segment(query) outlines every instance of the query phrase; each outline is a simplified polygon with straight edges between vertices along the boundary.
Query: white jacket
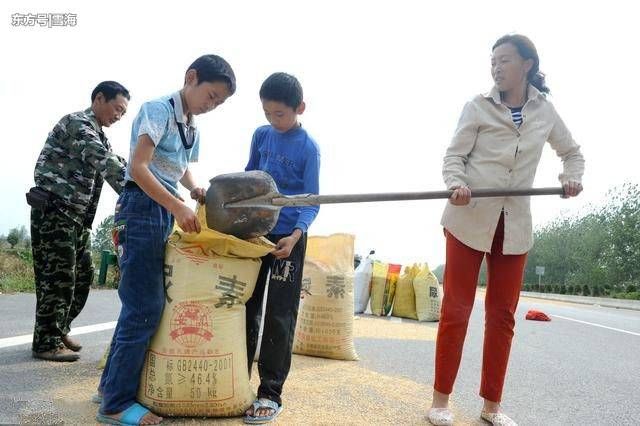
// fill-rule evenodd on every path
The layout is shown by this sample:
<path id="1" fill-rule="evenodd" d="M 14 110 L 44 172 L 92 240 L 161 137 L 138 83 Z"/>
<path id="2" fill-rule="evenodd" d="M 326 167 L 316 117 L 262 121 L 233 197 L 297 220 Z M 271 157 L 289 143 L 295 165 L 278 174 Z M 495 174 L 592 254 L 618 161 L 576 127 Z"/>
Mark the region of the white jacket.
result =
<path id="1" fill-rule="evenodd" d="M 440 223 L 459 240 L 469 247 L 479 251 L 490 252 L 493 238 L 500 214 L 504 210 L 505 219 L 504 254 L 522 254 L 528 252 L 533 244 L 530 197 L 473 198 L 473 188 L 531 188 L 545 142 L 549 143 L 563 162 L 563 172 L 558 176 L 561 184 L 571 181 L 580 182 L 584 171 L 584 159 L 576 143 L 550 101 L 534 87 L 529 84 L 527 100 L 522 110 L 523 122 L 519 128 L 513 123 L 510 110 L 501 103 L 499 91 L 495 87 L 487 94 L 477 96 L 465 105 L 453 138 L 444 158 L 443 177 L 448 188 L 465 185 L 472 190 L 472 200 L 467 206 L 455 206 L 448 202 Z"/>

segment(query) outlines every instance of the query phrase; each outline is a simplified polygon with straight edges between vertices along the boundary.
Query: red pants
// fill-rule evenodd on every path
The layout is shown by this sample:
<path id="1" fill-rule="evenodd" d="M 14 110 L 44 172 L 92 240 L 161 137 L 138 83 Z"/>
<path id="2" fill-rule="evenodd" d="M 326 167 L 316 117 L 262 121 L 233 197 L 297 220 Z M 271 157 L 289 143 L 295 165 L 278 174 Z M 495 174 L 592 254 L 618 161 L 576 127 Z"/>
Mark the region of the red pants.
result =
<path id="1" fill-rule="evenodd" d="M 515 321 L 514 316 L 519 298 L 526 260 L 526 254 L 518 255 L 503 255 L 504 222 L 501 215 L 492 244 L 491 253 L 486 253 L 488 274 L 485 302 L 485 326 L 482 373 L 480 396 L 490 401 L 500 402 L 509 356 Z M 446 262 L 444 274 L 444 296 L 436 344 L 435 373 L 434 390 L 449 395 L 452 391 L 459 367 L 466 332 L 475 297 L 479 271 L 485 253 L 466 246 L 446 231 Z"/>

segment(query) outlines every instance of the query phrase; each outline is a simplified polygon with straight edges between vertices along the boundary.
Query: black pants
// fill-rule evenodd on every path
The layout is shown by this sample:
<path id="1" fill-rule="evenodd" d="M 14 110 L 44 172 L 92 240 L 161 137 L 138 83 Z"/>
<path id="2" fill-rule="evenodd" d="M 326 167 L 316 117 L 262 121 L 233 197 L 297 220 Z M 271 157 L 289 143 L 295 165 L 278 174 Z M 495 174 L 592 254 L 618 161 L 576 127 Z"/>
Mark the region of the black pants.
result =
<path id="1" fill-rule="evenodd" d="M 257 346 L 264 294 L 268 274 L 271 272 L 266 307 L 264 314 L 264 325 L 258 367 L 261 383 L 258 390 L 258 398 L 267 398 L 281 404 L 282 388 L 290 369 L 293 342 L 298 312 L 307 236 L 303 235 L 294 247 L 289 257 L 284 259 L 277 259 L 270 254 L 262 258 L 263 262 L 258 277 L 256 287 L 252 296 L 246 303 L 247 347 L 249 374 L 251 370 Z M 269 235 L 266 237 L 274 243 L 288 235 Z"/>

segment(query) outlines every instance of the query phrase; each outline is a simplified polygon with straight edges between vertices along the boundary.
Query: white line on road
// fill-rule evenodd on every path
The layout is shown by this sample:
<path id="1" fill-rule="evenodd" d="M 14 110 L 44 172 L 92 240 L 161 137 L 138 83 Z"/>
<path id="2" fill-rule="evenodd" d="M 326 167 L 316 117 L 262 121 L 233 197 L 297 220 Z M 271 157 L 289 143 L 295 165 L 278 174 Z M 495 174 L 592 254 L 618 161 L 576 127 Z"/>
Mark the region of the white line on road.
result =
<path id="1" fill-rule="evenodd" d="M 91 333 L 105 330 L 114 329 L 116 325 L 116 321 L 109 322 L 103 323 L 86 326 L 81 327 L 73 328 L 69 334 L 70 335 L 78 335 Z M 13 337 L 5 338 L 0 339 L 0 348 L 16 346 L 32 342 L 33 337 L 32 333 L 27 335 L 17 336 Z"/>
<path id="2" fill-rule="evenodd" d="M 593 326 L 611 330 L 620 332 L 637 336 L 640 336 L 640 333 L 633 332 L 621 329 L 606 326 L 599 324 L 589 322 L 575 319 L 567 317 L 556 315 L 552 315 L 550 316 L 554 317 L 567 320 L 585 324 Z"/>

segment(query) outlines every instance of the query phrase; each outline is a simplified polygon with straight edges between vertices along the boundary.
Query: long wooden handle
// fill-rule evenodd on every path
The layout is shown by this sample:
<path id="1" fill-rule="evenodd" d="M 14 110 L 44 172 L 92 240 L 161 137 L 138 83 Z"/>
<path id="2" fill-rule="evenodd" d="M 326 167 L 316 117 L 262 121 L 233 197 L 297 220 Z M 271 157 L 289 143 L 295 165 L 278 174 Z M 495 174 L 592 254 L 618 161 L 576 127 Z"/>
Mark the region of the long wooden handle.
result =
<path id="1" fill-rule="evenodd" d="M 271 205 L 276 206 L 304 206 L 326 204 L 348 203 L 371 202 L 439 199 L 448 199 L 452 194 L 454 190 L 446 190 L 444 191 L 415 192 L 379 193 L 357 194 L 325 195 L 305 194 L 290 196 L 277 196 L 271 199 Z M 472 198 L 483 197 L 530 196 L 541 195 L 563 195 L 564 191 L 562 187 L 547 187 L 545 188 L 505 189 L 477 189 L 471 190 Z M 233 203 L 238 206 L 242 203 Z"/>

